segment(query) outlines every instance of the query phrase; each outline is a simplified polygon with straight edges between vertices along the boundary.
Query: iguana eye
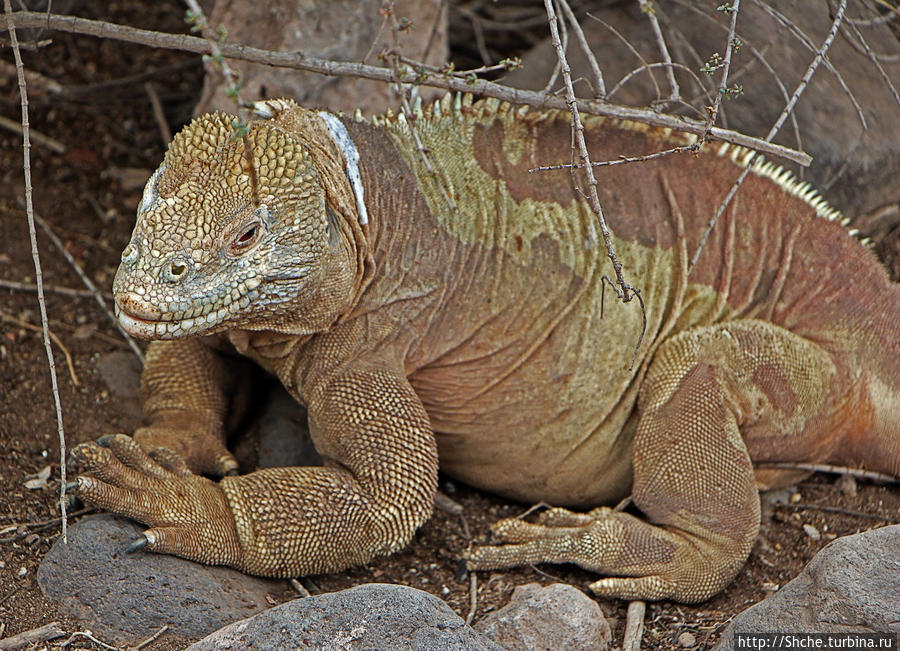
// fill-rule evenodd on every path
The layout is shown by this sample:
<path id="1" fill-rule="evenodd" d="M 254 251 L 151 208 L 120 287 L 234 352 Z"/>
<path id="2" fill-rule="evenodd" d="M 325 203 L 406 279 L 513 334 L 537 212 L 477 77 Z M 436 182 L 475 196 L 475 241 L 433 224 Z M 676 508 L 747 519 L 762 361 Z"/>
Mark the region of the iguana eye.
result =
<path id="1" fill-rule="evenodd" d="M 246 250 L 256 243 L 261 230 L 259 222 L 254 222 L 245 228 L 231 243 L 231 251 L 234 253 L 240 253 Z"/>

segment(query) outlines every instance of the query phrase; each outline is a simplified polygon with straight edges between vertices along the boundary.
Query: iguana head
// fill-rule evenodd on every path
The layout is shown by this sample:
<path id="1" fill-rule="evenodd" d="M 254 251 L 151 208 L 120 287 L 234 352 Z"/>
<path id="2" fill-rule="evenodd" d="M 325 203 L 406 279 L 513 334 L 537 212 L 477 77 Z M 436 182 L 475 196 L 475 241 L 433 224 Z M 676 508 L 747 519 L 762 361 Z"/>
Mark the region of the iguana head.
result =
<path id="1" fill-rule="evenodd" d="M 141 338 L 168 339 L 232 329 L 270 329 L 301 333 L 326 327 L 335 317 L 327 300 L 314 300 L 343 281 L 333 268 L 334 257 L 348 248 L 335 227 L 342 214 L 355 213 L 341 156 L 322 118 L 289 102 L 279 102 L 265 117 L 273 119 L 251 122 L 245 137 L 235 129 L 233 116 L 217 113 L 197 118 L 173 139 L 164 160 L 145 186 L 131 240 L 124 250 L 114 284 L 117 317 L 125 330 Z M 306 298 L 310 309 L 302 310 Z"/>

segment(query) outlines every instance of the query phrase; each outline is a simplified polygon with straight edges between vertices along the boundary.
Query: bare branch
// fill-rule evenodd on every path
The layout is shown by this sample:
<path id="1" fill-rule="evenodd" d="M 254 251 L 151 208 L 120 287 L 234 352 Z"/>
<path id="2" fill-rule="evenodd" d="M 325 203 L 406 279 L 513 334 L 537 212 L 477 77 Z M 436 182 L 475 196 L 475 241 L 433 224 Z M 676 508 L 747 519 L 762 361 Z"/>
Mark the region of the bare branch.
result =
<path id="1" fill-rule="evenodd" d="M 716 121 L 720 108 L 722 99 L 728 91 L 727 85 L 732 55 L 735 49 L 736 37 L 736 26 L 740 5 L 740 0 L 734 0 L 729 10 L 731 14 L 731 20 L 724 59 L 722 66 L 721 80 L 718 90 L 714 99 L 714 103 L 709 112 L 707 124 L 711 128 Z"/>
<path id="2" fill-rule="evenodd" d="M 784 26 L 788 27 L 798 40 L 812 52 L 818 51 L 810 38 L 796 25 L 783 14 L 776 10 L 775 8 L 760 0 L 754 0 L 754 2 Z M 868 128 L 866 119 L 864 113 L 855 96 L 852 92 L 841 74 L 833 64 L 826 57 L 823 62 L 828 70 L 833 74 L 857 112 L 857 116 L 864 130 Z"/>
<path id="3" fill-rule="evenodd" d="M 672 66 L 672 60 L 663 34 L 658 21 L 655 8 L 650 0 L 638 0 L 642 11 L 648 16 L 655 37 L 664 63 L 667 64 L 666 71 L 671 90 L 669 101 L 676 101 L 680 96 L 680 89 L 674 74 Z"/>
<path id="4" fill-rule="evenodd" d="M 66 450 L 63 415 L 57 380 L 56 368 L 52 348 L 43 288 L 43 278 L 37 243 L 32 195 L 32 186 L 30 157 L 31 149 L 29 127 L 28 102 L 24 67 L 19 48 L 15 27 L 10 17 L 12 13 L 10 0 L 4 0 L 4 9 L 15 61 L 21 104 L 21 120 L 23 136 L 23 164 L 26 212 L 32 255 L 35 271 L 35 278 L 38 289 L 38 301 L 40 309 L 43 342 L 49 366 L 51 385 L 57 421 L 57 429 L 60 448 L 60 482 L 61 486 L 59 505 L 61 510 L 62 532 L 63 541 L 67 543 L 67 521 L 66 516 L 67 502 L 65 492 L 66 480 Z"/>
<path id="5" fill-rule="evenodd" d="M 606 90 L 603 75 L 598 63 L 587 41 L 586 37 L 582 28 L 567 0 L 559 0 L 560 6 L 573 30 L 591 69 L 594 82 L 594 86 L 595 98 L 602 99 L 606 97 Z"/>
<path id="6" fill-rule="evenodd" d="M 210 54 L 210 46 L 204 39 L 191 36 L 143 30 L 107 22 L 34 12 L 14 12 L 10 17 L 14 25 L 21 27 L 43 27 L 65 32 L 83 34 L 163 48 Z M 767 155 L 787 159 L 807 167 L 812 160 L 808 154 L 729 130 L 715 127 L 709 130 L 704 122 L 649 110 L 616 105 L 598 100 L 582 100 L 577 101 L 578 110 L 584 113 L 642 122 L 653 126 L 666 127 L 700 135 L 707 133 L 711 138 L 757 150 Z M 225 57 L 280 67 L 312 71 L 331 76 L 361 77 L 395 84 L 392 69 L 350 62 L 335 61 L 307 56 L 297 52 L 279 52 L 226 43 L 221 45 L 221 52 Z M 523 90 L 484 80 L 463 80 L 421 69 L 408 72 L 412 77 L 403 82 L 467 93 L 473 93 L 514 103 L 546 108 L 568 109 L 567 99 L 533 91 Z"/>
<path id="7" fill-rule="evenodd" d="M 802 77 L 792 96 L 766 136 L 765 141 L 771 141 L 780 129 L 784 121 L 793 109 L 831 45 L 840 27 L 847 4 L 847 0 L 841 0 L 839 7 L 829 33 Z M 721 215 L 729 204 L 752 167 L 760 153 L 756 152 L 747 163 L 745 168 L 733 185 L 700 238 L 697 249 L 689 265 L 688 274 L 693 269 L 711 232 Z"/>

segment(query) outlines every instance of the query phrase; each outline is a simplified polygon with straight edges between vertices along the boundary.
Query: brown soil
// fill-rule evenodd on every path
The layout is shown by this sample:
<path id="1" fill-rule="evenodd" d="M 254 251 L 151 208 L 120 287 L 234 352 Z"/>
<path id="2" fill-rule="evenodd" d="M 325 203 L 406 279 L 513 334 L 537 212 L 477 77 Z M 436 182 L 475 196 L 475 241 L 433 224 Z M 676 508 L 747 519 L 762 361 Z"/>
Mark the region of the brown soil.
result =
<path id="1" fill-rule="evenodd" d="M 201 84 L 202 71 L 197 57 L 91 38 L 52 34 L 52 44 L 27 53 L 31 128 L 64 143 L 68 150 L 61 156 L 36 143 L 31 151 L 35 206 L 98 287 L 108 288 L 131 228 L 142 184 L 165 151 L 143 84 L 149 79 L 155 86 L 173 129 L 187 120 Z M 0 492 L 0 638 L 58 620 L 67 632 L 79 631 L 79 625 L 43 596 L 36 583 L 37 565 L 59 534 L 55 496 L 59 474 L 57 428 L 44 349 L 39 335 L 30 328 L 41 321 L 36 296 L 32 292 L 0 288 Z M 671 648 L 684 630 L 695 634 L 699 648 L 709 648 L 731 617 L 795 576 L 821 547 L 833 538 L 899 520 L 900 490 L 863 484 L 855 497 L 845 496 L 830 478 L 818 476 L 798 486 L 799 506 L 774 508 L 764 518 L 762 533 L 746 566 L 727 590 L 703 605 L 649 604 L 644 648 Z M 457 485 L 451 496 L 465 508 L 463 517 L 437 512 L 405 551 L 341 574 L 313 577 L 312 584 L 322 591 L 332 591 L 371 581 L 403 583 L 435 593 L 464 617 L 469 608 L 469 583 L 455 579 L 456 563 L 471 537 L 483 541 L 489 523 L 524 507 Z M 94 364 L 100 355 L 127 347 L 92 298 L 76 298 L 49 291 L 47 308 L 52 328 L 71 355 L 77 386 L 70 375 L 60 346 L 54 346 L 68 446 L 111 431 L 131 431 L 137 424 L 136 416 L 116 407 Z M 35 282 L 24 209 L 21 136 L 0 130 L 0 281 Z M 514 587 L 529 582 L 565 581 L 584 589 L 594 577 L 573 567 L 546 566 L 479 575 L 478 617 L 506 603 Z M 185 32 L 181 4 L 130 2 L 110 3 L 107 17 L 127 25 Z M 39 233 L 44 287 L 80 288 L 79 280 L 60 253 Z M 4 66 L 0 86 L 0 115 L 19 121 L 18 95 L 14 78 Z M 625 604 L 602 601 L 601 608 L 612 621 L 618 644 L 624 628 Z M 26 489 L 24 480 L 49 465 L 53 474 L 45 488 Z M 188 642 L 174 630 L 147 648 L 178 649 Z M 34 73 L 45 74 L 70 89 L 62 96 L 50 93 Z M 821 512 L 816 505 L 862 512 L 867 516 Z M 803 529 L 809 523 L 824 535 L 815 541 Z M 100 10 L 101 3 L 84 3 L 81 15 Z M 0 66 L 13 61 L 5 49 Z"/>

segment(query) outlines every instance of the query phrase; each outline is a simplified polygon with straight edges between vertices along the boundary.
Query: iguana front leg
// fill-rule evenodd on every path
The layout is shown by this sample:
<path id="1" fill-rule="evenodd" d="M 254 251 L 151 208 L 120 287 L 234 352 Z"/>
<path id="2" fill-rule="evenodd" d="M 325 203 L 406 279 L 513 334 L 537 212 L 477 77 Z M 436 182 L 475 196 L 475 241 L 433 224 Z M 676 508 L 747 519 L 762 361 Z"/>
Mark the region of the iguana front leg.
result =
<path id="1" fill-rule="evenodd" d="M 141 379 L 141 391 L 145 425 L 134 432 L 134 439 L 147 451 L 157 448 L 165 448 L 179 454 L 194 472 L 220 476 L 233 472 L 239 465 L 224 445 L 226 416 L 229 408 L 229 399 L 238 381 L 237 374 L 231 371 L 222 355 L 197 339 L 185 340 L 151 342 L 147 350 L 144 370 Z"/>
<path id="2" fill-rule="evenodd" d="M 811 437 L 822 440 L 820 429 L 828 420 L 828 397 L 835 371 L 831 358 L 819 347 L 767 322 L 747 320 L 687 331 L 661 344 L 642 386 L 639 402 L 641 416 L 633 451 L 634 479 L 631 498 L 649 521 L 603 507 L 582 515 L 554 508 L 540 515 L 537 524 L 511 518 L 497 522 L 492 531 L 501 546 L 475 548 L 468 557 L 469 569 L 491 569 L 540 562 L 570 562 L 613 578 L 604 578 L 590 585 L 601 596 L 648 600 L 670 599 L 688 603 L 703 601 L 728 585 L 746 560 L 759 529 L 759 499 L 750 457 L 742 435 L 762 440 L 777 436 L 783 447 L 793 447 L 800 453 Z"/>
<path id="3" fill-rule="evenodd" d="M 270 468 L 239 477 L 227 477 L 217 484 L 192 474 L 165 454 L 142 455 L 127 437 L 113 437 L 107 450 L 93 443 L 78 447 L 74 452 L 89 474 L 78 478 L 76 493 L 85 501 L 149 524 L 145 548 L 214 564 L 226 564 L 252 574 L 285 577 L 335 571 L 401 548 L 430 514 L 437 482 L 437 449 L 425 410 L 403 375 L 378 366 L 347 369 L 312 388 L 308 406 L 311 423 L 327 467 Z"/>

